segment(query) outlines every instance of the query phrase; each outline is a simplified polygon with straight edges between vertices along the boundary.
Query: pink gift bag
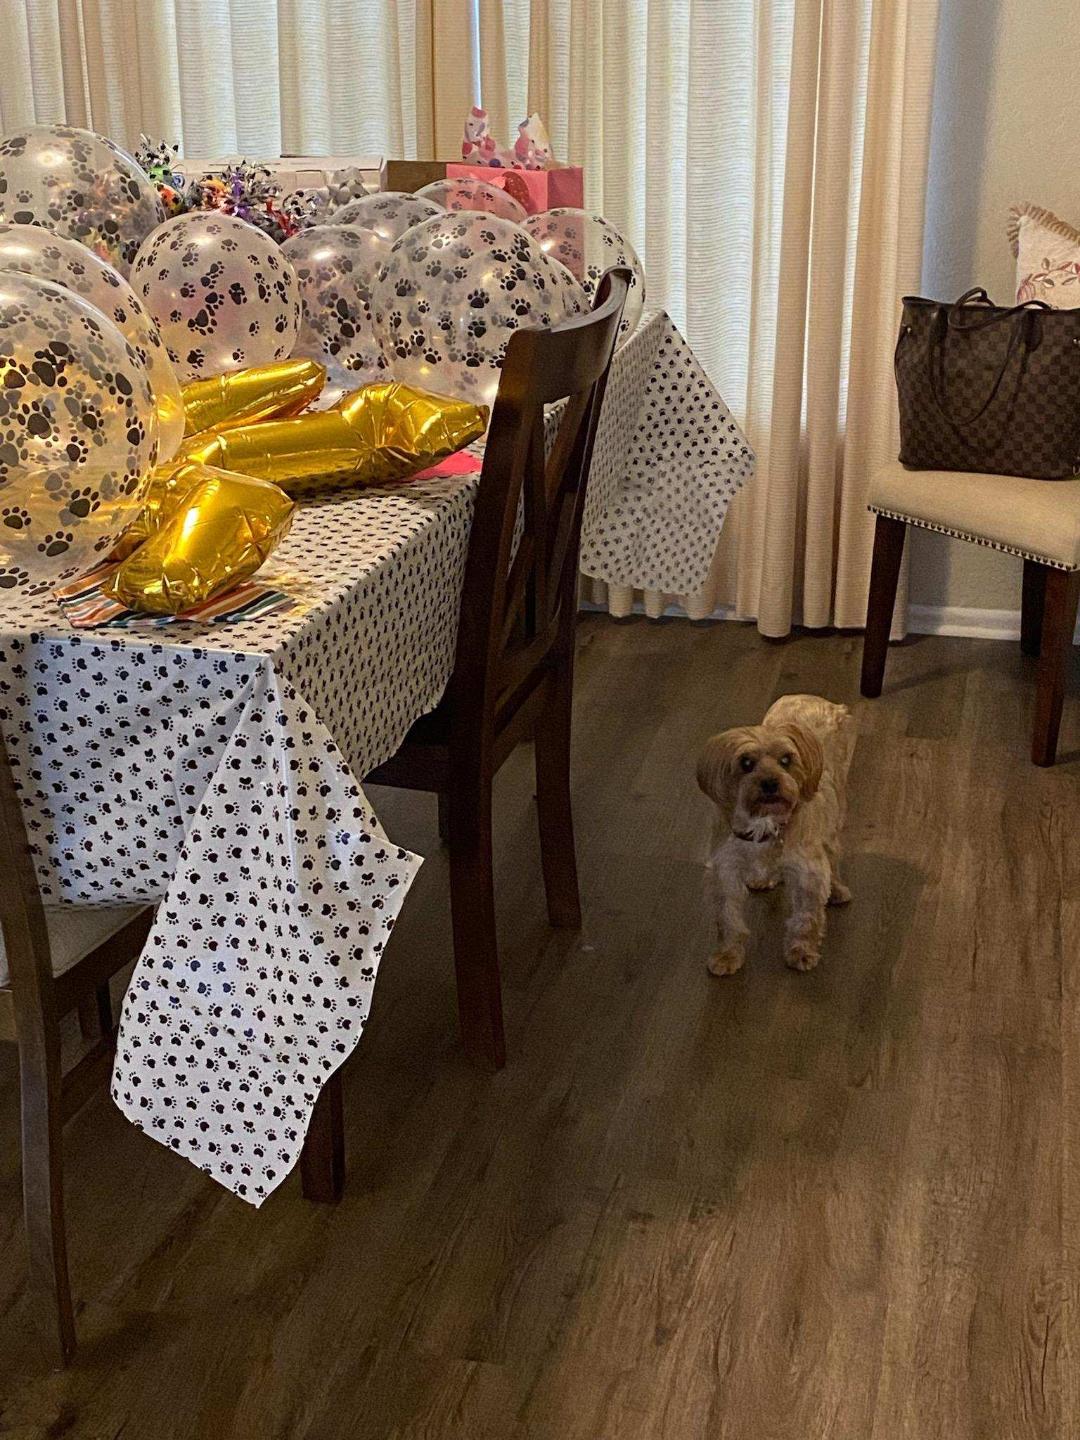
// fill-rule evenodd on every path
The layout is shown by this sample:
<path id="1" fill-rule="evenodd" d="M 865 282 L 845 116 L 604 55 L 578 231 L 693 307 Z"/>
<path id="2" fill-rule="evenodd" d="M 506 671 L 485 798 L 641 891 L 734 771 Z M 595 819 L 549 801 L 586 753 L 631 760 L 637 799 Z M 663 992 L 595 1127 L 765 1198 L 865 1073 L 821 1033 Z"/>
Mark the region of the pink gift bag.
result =
<path id="1" fill-rule="evenodd" d="M 544 170 L 532 170 L 451 162 L 446 167 L 447 178 L 475 178 L 504 189 L 531 214 L 558 207 L 582 208 L 584 203 L 583 172 L 580 166 L 559 166 Z"/>

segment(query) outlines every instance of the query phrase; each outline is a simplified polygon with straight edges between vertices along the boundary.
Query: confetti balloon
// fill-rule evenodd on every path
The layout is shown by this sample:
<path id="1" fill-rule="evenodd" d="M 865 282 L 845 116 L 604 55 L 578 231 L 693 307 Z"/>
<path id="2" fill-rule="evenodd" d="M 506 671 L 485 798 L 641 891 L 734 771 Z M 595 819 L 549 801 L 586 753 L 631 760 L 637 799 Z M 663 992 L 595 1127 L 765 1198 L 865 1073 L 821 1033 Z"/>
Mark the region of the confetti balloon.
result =
<path id="1" fill-rule="evenodd" d="M 159 455 L 153 393 L 145 364 L 113 323 L 94 307 L 53 282 L 14 272 L 2 272 L 0 282 L 0 589 L 78 575 L 108 554 L 123 529 L 139 513 L 143 487 Z"/>
<path id="2" fill-rule="evenodd" d="M 266 234 L 239 219 L 214 211 L 199 211 L 175 217 L 156 229 L 140 248 L 131 273 L 132 286 L 156 322 L 181 383 L 285 358 L 292 352 L 299 330 L 301 311 L 299 286 L 292 266 Z"/>
<path id="3" fill-rule="evenodd" d="M 486 181 L 470 177 L 461 177 L 432 182 L 418 191 L 417 196 L 433 201 L 449 211 L 476 211 L 486 213 L 519 224 L 525 220 L 527 213 L 524 207 L 503 189 Z"/>
<path id="4" fill-rule="evenodd" d="M 586 307 L 578 285 L 563 267 L 549 261 L 521 228 L 490 215 L 446 212 L 409 229 L 394 245 L 373 287 L 373 320 L 391 376 L 421 389 L 485 404 L 493 402 L 508 339 L 518 328 L 551 328 Z"/>
<path id="5" fill-rule="evenodd" d="M 371 195 L 354 201 L 333 213 L 327 223 L 334 225 L 344 225 L 372 232 L 385 242 L 387 249 L 411 226 L 442 214 L 447 207 L 411 194 L 390 191 Z"/>
<path id="6" fill-rule="evenodd" d="M 55 282 L 90 303 L 113 322 L 147 367 L 158 416 L 160 460 L 169 460 L 175 453 L 184 435 L 185 419 L 180 387 L 156 325 L 131 288 L 116 269 L 89 251 L 84 245 L 35 226 L 0 224 L 0 271 L 15 271 Z"/>
<path id="7" fill-rule="evenodd" d="M 573 208 L 556 208 L 527 218 L 523 227 L 547 255 L 565 265 L 581 283 L 591 305 L 603 274 L 613 266 L 625 266 L 631 270 L 632 276 L 620 330 L 620 343 L 624 342 L 635 329 L 643 311 L 646 289 L 644 269 L 634 249 L 612 224 L 599 215 Z"/>
<path id="8" fill-rule="evenodd" d="M 0 137 L 0 221 L 39 226 L 80 242 L 126 274 L 143 239 L 164 220 L 164 210 L 155 185 L 130 156 L 104 137 L 68 125 L 28 126 Z"/>
<path id="9" fill-rule="evenodd" d="M 280 249 L 295 271 L 300 288 L 303 310 L 302 328 L 294 354 L 306 355 L 340 368 L 352 377 L 375 380 L 384 368 L 380 347 L 372 329 L 370 286 L 379 267 L 391 247 L 374 232 L 337 224 L 312 227 L 297 234 L 284 243 Z"/>

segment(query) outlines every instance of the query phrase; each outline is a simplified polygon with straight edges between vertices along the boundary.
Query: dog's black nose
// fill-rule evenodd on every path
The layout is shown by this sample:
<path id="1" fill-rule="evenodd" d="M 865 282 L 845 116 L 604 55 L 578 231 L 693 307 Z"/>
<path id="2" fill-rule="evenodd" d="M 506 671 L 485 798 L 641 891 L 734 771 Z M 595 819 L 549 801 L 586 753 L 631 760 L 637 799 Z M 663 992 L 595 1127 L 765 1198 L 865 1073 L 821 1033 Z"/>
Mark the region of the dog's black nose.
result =
<path id="1" fill-rule="evenodd" d="M 778 780 L 771 778 L 765 778 L 760 781 L 759 787 L 760 793 L 764 796 L 775 796 L 779 790 L 779 784 Z"/>

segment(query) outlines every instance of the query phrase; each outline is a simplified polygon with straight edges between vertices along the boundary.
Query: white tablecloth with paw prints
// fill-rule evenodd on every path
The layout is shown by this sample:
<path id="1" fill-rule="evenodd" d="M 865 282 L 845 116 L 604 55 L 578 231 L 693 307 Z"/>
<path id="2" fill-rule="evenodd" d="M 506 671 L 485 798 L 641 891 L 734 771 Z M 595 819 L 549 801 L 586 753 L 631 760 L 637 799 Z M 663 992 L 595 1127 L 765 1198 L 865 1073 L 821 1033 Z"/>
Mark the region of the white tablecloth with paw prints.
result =
<path id="1" fill-rule="evenodd" d="M 476 477 L 455 477 L 356 492 L 335 492 L 302 507 L 269 573 L 299 601 L 294 609 L 212 629 L 182 625 L 151 631 L 71 631 L 48 596 L 0 587 L 0 720 L 18 781 L 42 892 L 47 901 L 101 904 L 160 902 L 148 942 L 125 997 L 113 1082 L 113 1097 L 130 1120 L 256 1206 L 295 1166 L 319 1088 L 356 1045 L 367 1019 L 379 960 L 420 860 L 385 836 L 359 781 L 394 752 L 414 721 L 438 702 L 451 671 Z M 666 316 L 649 319 L 615 359 L 587 500 L 584 551 L 592 574 L 619 582 L 691 590 L 705 575 L 728 501 L 752 469 L 752 456 Z"/>

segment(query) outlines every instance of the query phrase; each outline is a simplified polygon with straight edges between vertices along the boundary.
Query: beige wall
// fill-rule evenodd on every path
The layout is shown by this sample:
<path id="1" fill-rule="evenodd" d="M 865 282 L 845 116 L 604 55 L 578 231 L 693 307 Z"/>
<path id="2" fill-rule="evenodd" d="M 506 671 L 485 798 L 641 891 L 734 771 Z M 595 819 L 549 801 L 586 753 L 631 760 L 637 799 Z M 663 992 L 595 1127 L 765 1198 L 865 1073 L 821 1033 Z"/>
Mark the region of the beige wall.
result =
<path id="1" fill-rule="evenodd" d="M 1056 211 L 1065 219 L 1080 225 L 1080 0 L 942 0 L 928 201 L 924 294 L 951 299 L 973 284 L 982 284 L 1000 304 L 1013 299 L 1013 261 L 1005 235 L 1006 211 L 1012 201 L 1028 199 Z M 923 533 L 912 544 L 911 598 L 914 603 L 995 609 L 1019 608 L 1019 562 L 977 547 Z"/>

